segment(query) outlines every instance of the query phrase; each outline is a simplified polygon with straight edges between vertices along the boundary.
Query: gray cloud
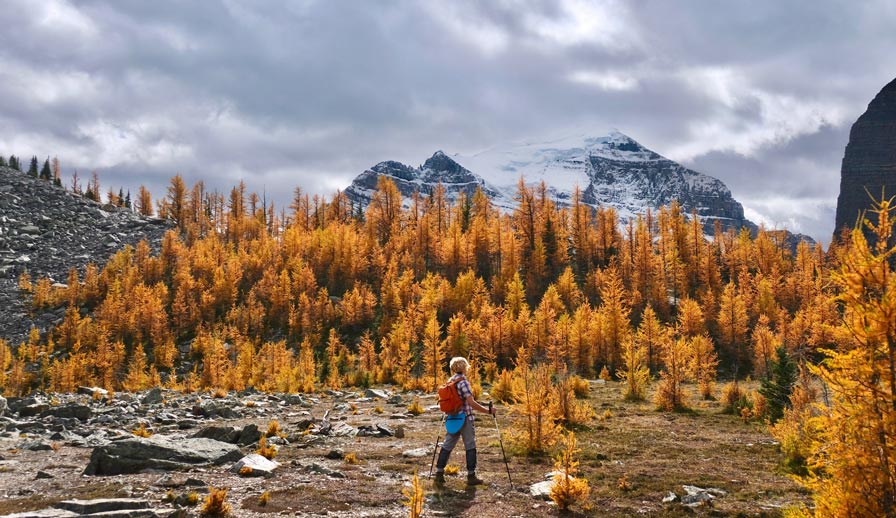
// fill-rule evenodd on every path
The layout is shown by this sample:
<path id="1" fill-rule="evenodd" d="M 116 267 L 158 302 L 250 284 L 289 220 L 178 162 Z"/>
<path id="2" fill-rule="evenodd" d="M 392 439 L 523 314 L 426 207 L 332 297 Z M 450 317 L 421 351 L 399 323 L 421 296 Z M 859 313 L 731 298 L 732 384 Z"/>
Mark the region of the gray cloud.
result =
<path id="1" fill-rule="evenodd" d="M 832 227 L 840 161 L 850 125 L 878 90 L 893 77 L 896 9 L 889 1 L 854 3 L 823 1 L 807 4 L 764 1 L 710 5 L 703 2 L 546 0 L 348 2 L 315 0 L 104 2 L 97 0 L 10 0 L 0 15 L 0 153 L 58 155 L 66 173 L 99 170 L 103 184 L 135 189 L 143 183 L 162 196 L 168 177 L 181 172 L 190 183 L 203 178 L 210 187 L 225 190 L 241 179 L 285 205 L 294 186 L 327 195 L 376 162 L 390 158 L 417 165 L 436 149 L 465 153 L 503 142 L 580 131 L 601 134 L 615 126 L 658 152 L 725 181 L 754 217 L 773 226 L 785 225 L 827 241 Z"/>

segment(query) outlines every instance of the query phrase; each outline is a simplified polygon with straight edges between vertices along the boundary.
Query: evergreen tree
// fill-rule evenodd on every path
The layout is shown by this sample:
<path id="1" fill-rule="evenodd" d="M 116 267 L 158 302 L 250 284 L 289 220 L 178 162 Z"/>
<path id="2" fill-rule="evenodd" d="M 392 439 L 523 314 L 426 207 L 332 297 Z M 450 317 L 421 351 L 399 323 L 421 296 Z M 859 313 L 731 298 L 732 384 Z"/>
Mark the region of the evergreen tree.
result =
<path id="1" fill-rule="evenodd" d="M 19 160 L 15 155 L 10 155 L 8 162 L 8 166 L 16 170 L 21 171 L 21 168 Z"/>
<path id="2" fill-rule="evenodd" d="M 6 158 L 1 155 L 0 156 L 0 167 L 4 167 L 7 166 Z"/>
<path id="3" fill-rule="evenodd" d="M 33 177 L 37 177 L 38 175 L 38 160 L 36 156 L 33 156 L 30 162 L 30 165 L 28 171 L 28 175 Z"/>
<path id="4" fill-rule="evenodd" d="M 47 158 L 44 163 L 40 171 L 39 176 L 42 180 L 50 181 L 53 176 L 51 171 L 49 158 Z"/>
<path id="5" fill-rule="evenodd" d="M 777 347 L 776 353 L 777 359 L 771 363 L 769 376 L 762 380 L 759 392 L 767 399 L 770 419 L 773 423 L 782 418 L 784 408 L 789 406 L 790 397 L 797 379 L 797 366 L 790 358 L 784 345 Z"/>

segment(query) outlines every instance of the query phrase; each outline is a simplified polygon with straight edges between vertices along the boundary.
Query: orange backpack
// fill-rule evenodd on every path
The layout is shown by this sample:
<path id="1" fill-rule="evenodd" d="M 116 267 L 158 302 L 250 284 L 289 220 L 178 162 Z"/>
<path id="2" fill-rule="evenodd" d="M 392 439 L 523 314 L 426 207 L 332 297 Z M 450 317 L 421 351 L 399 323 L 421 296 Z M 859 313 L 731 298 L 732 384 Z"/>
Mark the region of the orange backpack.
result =
<path id="1" fill-rule="evenodd" d="M 460 396 L 455 384 L 463 378 L 457 378 L 439 387 L 438 390 L 439 404 L 440 410 L 448 414 L 456 414 L 463 408 L 463 401 Z"/>

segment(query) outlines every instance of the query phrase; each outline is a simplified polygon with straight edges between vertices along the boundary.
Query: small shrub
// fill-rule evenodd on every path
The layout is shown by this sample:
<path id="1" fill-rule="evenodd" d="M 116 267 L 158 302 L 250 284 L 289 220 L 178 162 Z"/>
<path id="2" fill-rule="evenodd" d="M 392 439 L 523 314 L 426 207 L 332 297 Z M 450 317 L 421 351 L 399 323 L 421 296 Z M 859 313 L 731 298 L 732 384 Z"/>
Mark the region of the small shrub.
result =
<path id="1" fill-rule="evenodd" d="M 280 431 L 279 422 L 276 420 L 271 420 L 268 425 L 267 429 L 265 433 L 265 437 L 273 437 L 279 435 Z"/>
<path id="2" fill-rule="evenodd" d="M 352 413 L 352 415 L 358 415 L 359 411 L 357 405 L 353 403 L 352 402 L 349 406 L 350 409 Z"/>
<path id="3" fill-rule="evenodd" d="M 413 415 L 421 415 L 425 411 L 420 403 L 418 398 L 415 398 L 411 404 L 408 408 L 408 412 Z"/>
<path id="4" fill-rule="evenodd" d="M 194 506 L 198 504 L 199 500 L 199 495 L 195 492 L 190 492 L 190 493 L 186 495 L 186 499 L 185 500 L 187 504 L 187 505 Z"/>
<path id="5" fill-rule="evenodd" d="M 242 466 L 239 471 L 239 475 L 244 476 L 251 476 L 253 472 L 253 469 L 249 466 Z"/>
<path id="6" fill-rule="evenodd" d="M 447 475 L 455 475 L 459 474 L 460 470 L 459 466 L 450 464 L 445 467 L 444 472 Z"/>
<path id="7" fill-rule="evenodd" d="M 627 474 L 623 474 L 623 476 L 618 480 L 617 487 L 620 491 L 629 491 L 633 488 L 627 478 Z"/>
<path id="8" fill-rule="evenodd" d="M 104 396 L 99 390 L 97 390 L 92 393 L 92 400 L 96 402 L 101 400 L 105 397 Z"/>
<path id="9" fill-rule="evenodd" d="M 141 422 L 137 428 L 132 431 L 133 435 L 140 437 L 147 438 L 153 435 L 151 431 L 146 428 L 145 424 Z"/>
<path id="10" fill-rule="evenodd" d="M 163 497 L 162 500 L 164 502 L 172 502 L 176 499 L 176 495 L 173 490 L 169 489 Z"/>
<path id="11" fill-rule="evenodd" d="M 555 470 L 559 472 L 554 477 L 554 483 L 551 488 L 550 497 L 558 506 L 562 510 L 568 510 L 572 505 L 585 503 L 590 493 L 590 486 L 585 478 L 576 478 L 579 463 L 575 458 L 579 451 L 574 433 L 569 431 L 562 438 L 562 451 L 555 459 Z"/>
<path id="12" fill-rule="evenodd" d="M 266 506 L 270 499 L 270 494 L 267 490 L 259 496 L 258 503 L 259 506 L 264 507 Z"/>
<path id="13" fill-rule="evenodd" d="M 741 401 L 744 397 L 744 395 L 738 383 L 734 382 L 730 382 L 723 387 L 721 401 L 724 413 L 734 414 L 739 411 L 738 406 Z"/>
<path id="14" fill-rule="evenodd" d="M 383 407 L 382 406 L 378 406 L 374 408 L 373 411 L 378 414 L 382 414 L 384 411 Z"/>
<path id="15" fill-rule="evenodd" d="M 227 397 L 227 393 L 228 394 L 226 390 L 222 388 L 216 388 L 211 394 L 213 398 L 219 399 Z"/>
<path id="16" fill-rule="evenodd" d="M 277 450 L 275 446 L 269 446 L 267 443 L 267 437 L 262 436 L 259 442 L 258 448 L 255 452 L 269 460 L 273 460 L 277 453 Z"/>
<path id="17" fill-rule="evenodd" d="M 603 414 L 602 417 L 603 420 L 607 420 L 613 417 L 613 414 L 611 410 L 610 409 L 606 409 Z"/>
<path id="18" fill-rule="evenodd" d="M 253 408 L 256 406 L 256 402 L 252 400 L 249 400 L 244 403 L 245 407 L 249 408 Z"/>
<path id="19" fill-rule="evenodd" d="M 574 375 L 569 378 L 571 387 L 574 393 L 577 398 L 588 398 L 590 391 L 590 385 L 588 381 L 578 375 Z"/>
<path id="20" fill-rule="evenodd" d="M 602 370 L 600 371 L 599 378 L 605 381 L 610 381 L 612 380 L 612 376 L 607 366 L 603 366 Z"/>
<path id="21" fill-rule="evenodd" d="M 594 409 L 585 401 L 577 399 L 574 388 L 575 382 L 572 377 L 561 377 L 553 386 L 554 393 L 552 410 L 555 419 L 560 421 L 566 426 L 582 425 L 586 424 L 595 417 Z"/>
<path id="22" fill-rule="evenodd" d="M 199 514 L 200 518 L 221 518 L 230 516 L 231 507 L 226 501 L 228 490 L 227 488 L 219 488 L 209 487 L 209 493 Z"/>
<path id="23" fill-rule="evenodd" d="M 348 453 L 344 456 L 344 461 L 347 465 L 348 464 L 354 465 L 359 463 L 359 460 L 356 453 L 352 452 Z"/>
<path id="24" fill-rule="evenodd" d="M 423 516 L 424 496 L 424 490 L 422 485 L 416 472 L 415 472 L 412 478 L 411 483 L 409 488 L 404 488 L 401 493 L 408 498 L 403 503 L 409 510 L 408 518 L 419 518 Z"/>
<path id="25" fill-rule="evenodd" d="M 58 442 L 54 441 L 50 443 L 50 445 L 51 449 L 55 452 L 58 452 L 60 448 L 60 446 Z"/>

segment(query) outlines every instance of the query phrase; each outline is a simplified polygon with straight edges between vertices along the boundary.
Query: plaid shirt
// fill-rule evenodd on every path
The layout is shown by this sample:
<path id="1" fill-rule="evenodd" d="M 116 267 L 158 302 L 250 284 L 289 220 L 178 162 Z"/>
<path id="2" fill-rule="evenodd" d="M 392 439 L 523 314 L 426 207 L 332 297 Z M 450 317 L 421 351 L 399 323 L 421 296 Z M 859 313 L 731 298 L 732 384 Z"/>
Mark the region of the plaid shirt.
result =
<path id="1" fill-rule="evenodd" d="M 463 374 L 458 373 L 451 377 L 448 382 L 459 380 L 455 386 L 461 399 L 463 400 L 463 409 L 469 421 L 473 421 L 473 410 L 471 406 L 467 401 L 467 398 L 473 396 L 469 382 Z"/>

